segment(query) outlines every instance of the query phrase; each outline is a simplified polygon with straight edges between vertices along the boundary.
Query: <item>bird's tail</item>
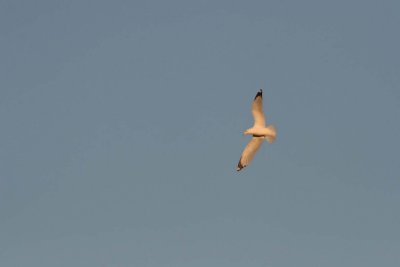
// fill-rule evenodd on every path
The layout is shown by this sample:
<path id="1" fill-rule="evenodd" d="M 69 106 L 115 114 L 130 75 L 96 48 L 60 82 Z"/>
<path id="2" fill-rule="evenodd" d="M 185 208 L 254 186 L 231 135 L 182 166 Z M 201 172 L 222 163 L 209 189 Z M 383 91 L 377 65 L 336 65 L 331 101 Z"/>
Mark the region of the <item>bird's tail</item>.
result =
<path id="1" fill-rule="evenodd" d="M 265 137 L 269 143 L 273 143 L 275 141 L 276 137 L 276 130 L 274 126 L 275 125 L 270 125 L 267 127 L 266 128 L 270 130 L 270 134 L 266 135 Z"/>

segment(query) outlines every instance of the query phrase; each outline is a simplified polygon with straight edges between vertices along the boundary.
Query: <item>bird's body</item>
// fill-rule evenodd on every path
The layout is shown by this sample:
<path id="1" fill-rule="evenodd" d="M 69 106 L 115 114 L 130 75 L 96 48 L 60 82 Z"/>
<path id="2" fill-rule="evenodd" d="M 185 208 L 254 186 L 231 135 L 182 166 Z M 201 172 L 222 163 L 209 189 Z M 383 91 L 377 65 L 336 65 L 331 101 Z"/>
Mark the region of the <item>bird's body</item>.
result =
<path id="1" fill-rule="evenodd" d="M 276 134 L 276 132 L 273 126 L 274 125 L 271 125 L 267 127 L 253 127 L 246 130 L 244 134 L 247 135 L 251 135 L 254 137 L 262 137 L 266 139 L 273 138 L 275 138 Z"/>
<path id="2" fill-rule="evenodd" d="M 254 119 L 254 124 L 252 128 L 247 129 L 244 133 L 244 135 L 252 135 L 252 138 L 243 151 L 241 157 L 237 166 L 237 171 L 239 171 L 245 167 L 250 163 L 258 149 L 260 148 L 264 140 L 267 140 L 270 144 L 275 140 L 276 136 L 276 131 L 274 125 L 266 125 L 265 117 L 262 108 L 262 89 L 260 89 L 253 101 L 252 108 L 252 112 Z"/>

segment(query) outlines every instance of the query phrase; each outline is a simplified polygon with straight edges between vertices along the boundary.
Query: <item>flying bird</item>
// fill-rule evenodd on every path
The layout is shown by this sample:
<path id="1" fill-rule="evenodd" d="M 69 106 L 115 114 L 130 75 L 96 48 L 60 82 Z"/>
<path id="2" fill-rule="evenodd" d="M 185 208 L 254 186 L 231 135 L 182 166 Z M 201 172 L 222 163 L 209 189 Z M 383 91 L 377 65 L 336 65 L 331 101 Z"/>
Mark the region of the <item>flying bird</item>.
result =
<path id="1" fill-rule="evenodd" d="M 276 131 L 274 126 L 270 125 L 266 126 L 265 116 L 263 112 L 262 95 L 262 88 L 256 95 L 253 102 L 252 107 L 252 112 L 254 120 L 254 126 L 244 131 L 244 135 L 252 135 L 252 139 L 250 141 L 246 146 L 243 151 L 237 166 L 237 171 L 241 170 L 249 164 L 252 160 L 257 151 L 261 146 L 264 140 L 266 140 L 270 143 L 273 143 L 276 137 Z"/>

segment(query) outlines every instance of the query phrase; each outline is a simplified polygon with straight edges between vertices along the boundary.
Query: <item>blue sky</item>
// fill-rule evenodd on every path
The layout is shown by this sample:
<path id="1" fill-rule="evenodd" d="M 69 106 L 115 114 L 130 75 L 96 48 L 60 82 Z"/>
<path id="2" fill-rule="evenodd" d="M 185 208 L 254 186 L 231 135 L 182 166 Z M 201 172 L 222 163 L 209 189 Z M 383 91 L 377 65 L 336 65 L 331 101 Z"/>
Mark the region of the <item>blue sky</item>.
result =
<path id="1" fill-rule="evenodd" d="M 7 266 L 295 266 L 398 266 L 400 262 L 400 164 L 398 155 L 400 144 L 399 33 L 398 1 L 28 1 L 0 1 L 0 215 L 0 266 Z M 250 138 L 241 133 L 253 124 L 249 105 L 260 87 L 264 88 L 264 107 L 268 122 L 277 126 L 278 136 L 274 145 L 265 144 L 249 167 L 238 174 L 235 169 L 240 153 Z"/>

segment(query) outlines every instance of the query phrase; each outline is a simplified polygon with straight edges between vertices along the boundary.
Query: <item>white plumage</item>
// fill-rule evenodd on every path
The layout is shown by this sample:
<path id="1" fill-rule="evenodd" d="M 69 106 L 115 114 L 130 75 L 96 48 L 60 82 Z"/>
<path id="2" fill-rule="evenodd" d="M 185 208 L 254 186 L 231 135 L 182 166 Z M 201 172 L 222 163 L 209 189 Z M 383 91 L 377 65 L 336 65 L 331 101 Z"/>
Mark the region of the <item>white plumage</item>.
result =
<path id="1" fill-rule="evenodd" d="M 255 154 L 262 144 L 265 138 L 270 144 L 274 141 L 276 137 L 276 131 L 273 125 L 266 126 L 265 116 L 263 112 L 262 95 L 262 89 L 256 94 L 252 106 L 252 112 L 254 120 L 254 124 L 252 128 L 247 129 L 244 133 L 246 135 L 252 135 L 252 138 L 243 151 L 237 166 L 237 171 L 239 171 L 248 165 L 253 159 Z"/>

